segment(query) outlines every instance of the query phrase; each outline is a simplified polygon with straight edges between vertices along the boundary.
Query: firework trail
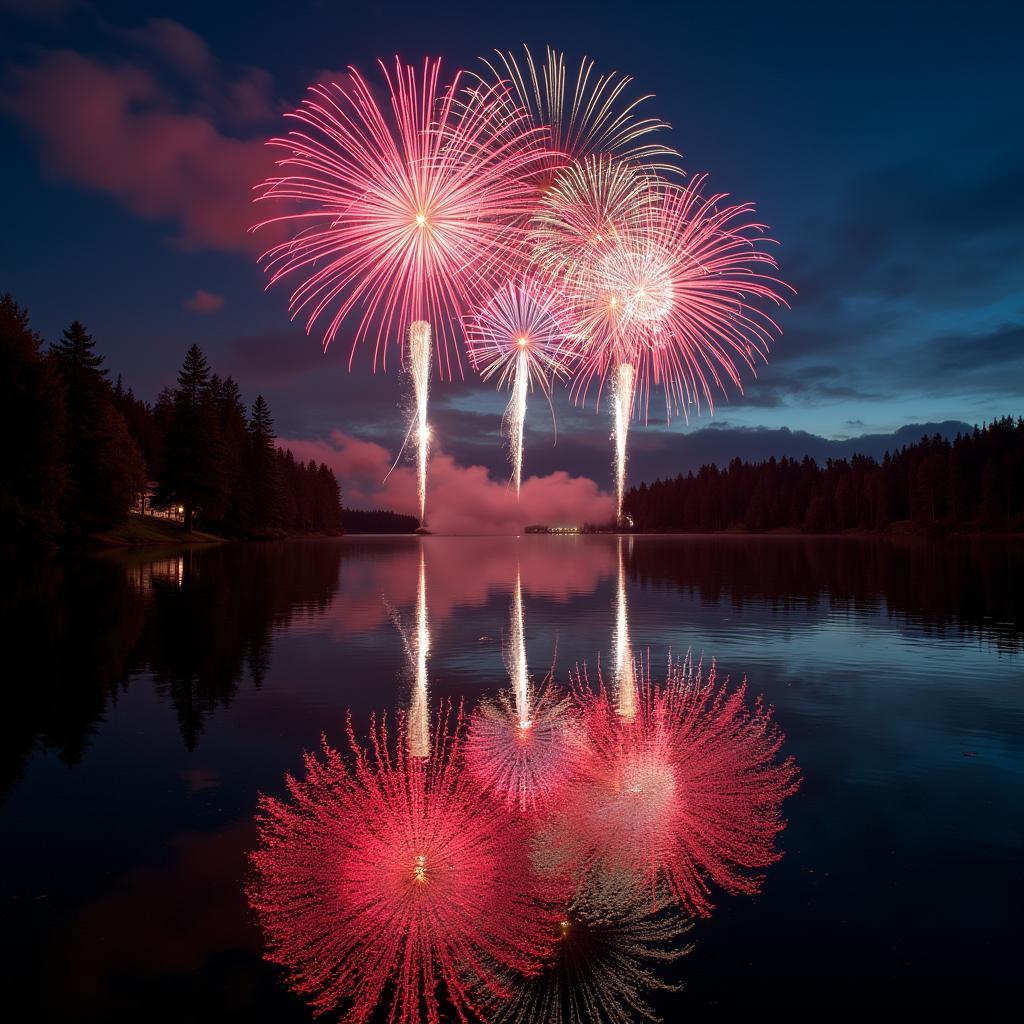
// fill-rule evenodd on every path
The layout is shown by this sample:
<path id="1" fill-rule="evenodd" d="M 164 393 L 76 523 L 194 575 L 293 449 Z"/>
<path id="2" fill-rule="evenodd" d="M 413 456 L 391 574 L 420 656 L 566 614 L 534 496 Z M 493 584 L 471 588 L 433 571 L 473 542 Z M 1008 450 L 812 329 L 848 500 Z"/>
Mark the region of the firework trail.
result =
<path id="1" fill-rule="evenodd" d="M 387 367 L 388 347 L 397 343 L 402 354 L 406 332 L 422 338 L 421 324 L 431 324 L 441 377 L 462 371 L 455 331 L 462 316 L 526 260 L 524 224 L 532 212 L 536 194 L 533 174 L 552 160 L 546 128 L 534 125 L 528 112 L 517 107 L 503 84 L 465 86 L 461 73 L 442 86 L 439 60 L 426 59 L 419 71 L 395 58 L 392 71 L 379 61 L 389 103 L 378 104 L 373 88 L 351 67 L 341 82 L 313 86 L 298 109 L 288 115 L 298 127 L 269 144 L 283 150 L 280 174 L 263 182 L 257 198 L 289 203 L 290 211 L 256 225 L 283 224 L 294 236 L 268 250 L 262 258 L 271 286 L 286 279 L 294 282 L 289 308 L 293 317 L 304 316 L 307 333 L 322 323 L 324 348 L 330 345 L 347 317 L 358 317 L 349 360 L 350 369 L 358 345 L 373 340 L 373 366 Z M 423 430 L 417 438 L 421 466 L 426 458 Z"/>
<path id="2" fill-rule="evenodd" d="M 630 362 L 620 362 L 617 368 L 613 396 L 614 422 L 616 505 L 616 523 L 621 525 L 623 521 L 623 507 L 627 462 L 627 445 L 633 398 L 635 378 L 635 367 Z"/>
<path id="3" fill-rule="evenodd" d="M 582 741 L 580 731 L 572 716 L 569 699 L 559 695 L 549 683 L 535 693 L 530 680 L 526 656 L 521 577 L 517 569 L 511 616 L 511 629 L 506 651 L 506 663 L 511 682 L 511 689 L 499 693 L 494 700 L 484 700 L 472 716 L 466 747 L 467 765 L 487 791 L 509 808 L 525 812 L 549 806 L 566 784 L 566 766 L 579 755 L 576 749 Z"/>
<path id="4" fill-rule="evenodd" d="M 491 1011 L 494 1001 L 511 995 L 510 981 L 517 973 L 534 973 L 554 946 L 553 913 L 531 879 L 524 827 L 481 789 L 472 775 L 458 768 L 461 714 L 451 730 L 447 711 L 438 716 L 434 757 L 424 761 L 405 755 L 404 723 L 394 744 L 384 720 L 371 725 L 368 750 L 357 742 L 349 723 L 350 762 L 324 742 L 322 757 L 305 755 L 306 779 L 287 778 L 288 800 L 262 795 L 258 817 L 259 846 L 251 856 L 256 878 L 246 892 L 268 938 L 270 959 L 288 969 L 292 988 L 308 998 L 317 1013 L 337 1011 L 343 1024 L 364 1024 L 383 1001 L 390 1024 L 439 1023 L 443 993 L 460 1020 Z"/>
<path id="5" fill-rule="evenodd" d="M 515 281 L 508 281 L 465 323 L 467 343 L 472 363 L 484 380 L 495 379 L 499 389 L 510 388 L 511 396 L 503 418 L 504 433 L 508 441 L 517 498 L 521 489 L 524 427 L 528 392 L 537 387 L 551 404 L 552 381 L 567 377 L 567 370 L 561 358 L 562 337 L 555 315 L 555 295 L 528 277 Z"/>
<path id="6" fill-rule="evenodd" d="M 430 440 L 430 430 L 427 420 L 431 359 L 431 326 L 424 321 L 416 321 L 410 326 L 408 359 L 409 371 L 413 383 L 414 401 L 414 411 L 410 430 L 415 430 L 415 440 L 417 456 L 417 478 L 420 527 L 425 528 L 426 482 Z"/>
<path id="7" fill-rule="evenodd" d="M 659 1019 L 645 997 L 649 991 L 679 991 L 679 986 L 669 984 L 660 976 L 666 967 L 689 953 L 693 946 L 680 940 L 692 928 L 692 919 L 671 910 L 664 895 L 653 896 L 648 888 L 627 872 L 603 872 L 590 877 L 572 899 L 558 925 L 558 942 L 554 958 L 537 977 L 519 980 L 514 997 L 499 1008 L 494 1024 L 634 1024 L 637 1020 L 655 1021 Z"/>
<path id="8" fill-rule="evenodd" d="M 546 845 L 546 870 L 586 875 L 591 871 L 624 871 L 640 876 L 654 893 L 661 885 L 682 908 L 705 916 L 711 911 L 712 884 L 732 893 L 755 893 L 761 887 L 759 870 L 781 858 L 774 841 L 786 824 L 780 815 L 781 804 L 798 786 L 798 771 L 792 759 L 778 760 L 784 737 L 771 720 L 771 711 L 759 700 L 750 709 L 745 702 L 746 684 L 733 689 L 716 681 L 714 666 L 706 677 L 688 661 L 672 665 L 663 686 L 652 685 L 649 675 L 637 680 L 637 709 L 633 719 L 623 717 L 602 687 L 595 692 L 581 675 L 576 678 L 576 691 L 585 728 L 587 754 L 576 762 L 564 806 L 554 811 L 534 843 Z"/>
<path id="9" fill-rule="evenodd" d="M 620 535 L 617 539 L 617 562 L 618 566 L 616 596 L 616 620 L 612 636 L 613 652 L 613 683 L 615 687 L 618 713 L 625 719 L 630 721 L 635 718 L 637 701 L 634 661 L 631 644 L 626 589 L 623 540 Z"/>

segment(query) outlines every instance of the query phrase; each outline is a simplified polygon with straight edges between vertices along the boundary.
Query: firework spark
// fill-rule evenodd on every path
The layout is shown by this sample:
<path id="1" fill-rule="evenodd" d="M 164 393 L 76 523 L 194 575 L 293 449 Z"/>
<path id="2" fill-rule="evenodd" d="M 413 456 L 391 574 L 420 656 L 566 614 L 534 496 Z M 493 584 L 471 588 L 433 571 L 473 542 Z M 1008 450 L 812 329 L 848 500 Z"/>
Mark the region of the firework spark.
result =
<path id="1" fill-rule="evenodd" d="M 561 358 L 561 332 L 555 317 L 555 295 L 528 277 L 505 283 L 466 323 L 466 337 L 472 363 L 485 381 L 495 379 L 499 389 L 510 388 L 511 396 L 503 418 L 503 431 L 508 441 L 517 498 L 521 488 L 523 457 L 523 438 L 528 392 L 537 387 L 550 402 L 553 380 L 566 378 L 567 370 Z"/>
<path id="2" fill-rule="evenodd" d="M 589 878 L 570 902 L 557 927 L 558 943 L 554 958 L 537 977 L 520 980 L 514 997 L 500 1008 L 494 1024 L 633 1024 L 638 1020 L 655 1021 L 659 1019 L 646 999 L 649 991 L 679 991 L 662 977 L 665 968 L 690 952 L 692 945 L 680 941 L 692 925 L 692 919 L 668 908 L 664 896 L 652 896 L 650 890 L 626 872 L 602 872 Z"/>
<path id="3" fill-rule="evenodd" d="M 305 780 L 288 777 L 289 800 L 261 796 L 259 818 L 260 846 L 251 856 L 256 878 L 247 893 L 269 940 L 269 958 L 289 969 L 292 988 L 309 998 L 316 1012 L 339 1011 L 345 1024 L 368 1021 L 383 1000 L 391 1024 L 413 1024 L 423 1019 L 439 1024 L 442 990 L 459 1018 L 490 1011 L 493 1001 L 510 995 L 509 979 L 519 972 L 534 973 L 555 943 L 550 927 L 553 911 L 539 895 L 531 879 L 523 829 L 458 766 L 461 716 L 451 730 L 447 713 L 438 717 L 434 757 L 425 761 L 406 756 L 404 736 L 393 745 L 384 721 L 371 725 L 369 750 L 358 743 L 349 724 L 352 764 L 324 742 L 323 759 L 307 753 Z"/>
<path id="4" fill-rule="evenodd" d="M 594 692 L 582 677 L 577 677 L 577 692 L 585 725 L 588 755 L 576 763 L 570 799 L 548 821 L 542 834 L 550 845 L 545 862 L 566 871 L 628 871 L 643 877 L 654 892 L 661 884 L 684 909 L 704 915 L 710 913 L 712 884 L 732 893 L 757 893 L 762 878 L 757 871 L 780 858 L 774 841 L 785 824 L 779 813 L 783 800 L 797 789 L 798 773 L 793 759 L 777 760 L 784 738 L 761 701 L 748 709 L 745 683 L 730 692 L 727 682 L 718 684 L 713 666 L 706 678 L 689 661 L 671 666 L 664 685 L 653 686 L 649 676 L 637 680 L 637 710 L 632 720 L 623 716 L 602 688 Z"/>

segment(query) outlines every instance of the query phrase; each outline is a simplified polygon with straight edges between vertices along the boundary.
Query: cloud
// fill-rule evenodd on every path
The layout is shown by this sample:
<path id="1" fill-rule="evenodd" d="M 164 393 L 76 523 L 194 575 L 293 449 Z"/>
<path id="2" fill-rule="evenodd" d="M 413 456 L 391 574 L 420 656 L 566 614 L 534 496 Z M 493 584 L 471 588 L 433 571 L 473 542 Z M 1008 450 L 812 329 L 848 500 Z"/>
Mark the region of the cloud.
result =
<path id="1" fill-rule="evenodd" d="M 9 84 L 0 95 L 0 109 L 26 125 L 40 141 L 46 166 L 56 176 L 113 197 L 139 216 L 176 225 L 178 242 L 183 246 L 248 251 L 262 251 L 268 239 L 256 239 L 247 231 L 257 218 L 252 205 L 252 188 L 273 169 L 273 160 L 261 137 L 240 139 L 224 132 L 217 123 L 231 109 L 243 123 L 259 113 L 260 76 L 254 71 L 222 88 L 202 79 L 197 97 L 190 100 L 164 86 L 154 73 L 135 62 L 100 61 L 65 50 L 45 52 L 34 65 L 11 68 Z M 161 46 L 179 68 L 198 75 L 212 57 L 204 56 L 202 40 L 173 23 L 160 22 Z"/>
<path id="2" fill-rule="evenodd" d="M 430 459 L 427 521 L 432 531 L 443 534 L 514 534 L 530 523 L 561 523 L 606 522 L 614 516 L 614 500 L 591 479 L 557 471 L 544 476 L 531 476 L 524 480 L 519 501 L 507 482 L 494 479 L 484 465 L 459 465 L 452 456 L 439 450 Z M 353 507 L 386 508 L 411 515 L 417 513 L 418 505 L 415 471 L 403 463 L 384 481 L 394 459 L 390 451 L 380 444 L 364 441 L 337 430 L 326 439 L 307 440 L 279 438 L 277 443 L 292 450 L 297 458 L 327 463 L 340 479 L 345 504 Z"/>
<path id="3" fill-rule="evenodd" d="M 217 312 L 223 307 L 225 299 L 223 295 L 212 293 L 200 288 L 196 290 L 195 294 L 184 303 L 184 308 L 198 314 L 211 314 Z"/>

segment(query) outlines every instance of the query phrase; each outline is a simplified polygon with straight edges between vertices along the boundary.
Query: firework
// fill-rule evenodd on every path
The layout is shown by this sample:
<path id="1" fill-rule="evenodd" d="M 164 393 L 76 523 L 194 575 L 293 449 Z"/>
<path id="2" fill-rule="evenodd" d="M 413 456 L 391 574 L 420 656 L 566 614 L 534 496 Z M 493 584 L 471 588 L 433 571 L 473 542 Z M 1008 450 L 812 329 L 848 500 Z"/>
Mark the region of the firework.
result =
<path id="1" fill-rule="evenodd" d="M 648 169 L 624 163 L 606 154 L 575 161 L 557 173 L 540 198 L 530 224 L 531 260 L 545 280 L 566 294 L 569 305 L 562 314 L 580 345 L 603 346 L 617 340 L 618 302 L 614 293 L 606 293 L 593 270 L 619 244 L 639 241 L 639 234 L 647 224 L 646 208 L 654 196 L 655 177 Z M 612 312 L 601 312 L 602 299 Z"/>
<path id="2" fill-rule="evenodd" d="M 424 325 L 432 327 L 440 374 L 450 376 L 462 366 L 454 334 L 462 314 L 523 262 L 524 224 L 532 210 L 536 192 L 529 175 L 539 165 L 549 162 L 548 132 L 512 103 L 503 85 L 463 87 L 459 73 L 444 87 L 440 81 L 441 61 L 426 59 L 420 71 L 395 59 L 392 72 L 379 61 L 390 103 L 380 106 L 370 85 L 351 67 L 341 83 L 314 86 L 292 117 L 298 127 L 270 144 L 286 151 L 278 164 L 283 173 L 264 182 L 257 197 L 291 203 L 296 209 L 257 225 L 283 224 L 295 234 L 263 255 L 270 286 L 285 279 L 295 281 L 290 302 L 291 315 L 304 316 L 307 332 L 322 323 L 325 349 L 349 316 L 358 317 L 348 365 L 361 341 L 374 340 L 373 366 L 387 367 L 388 345 L 420 344 L 419 364 L 413 367 L 414 379 L 429 378 L 429 338 Z M 425 415 L 426 385 L 417 390 L 417 443 L 421 514 L 423 518 L 428 435 Z"/>
<path id="3" fill-rule="evenodd" d="M 639 108 L 652 96 L 644 95 L 630 100 L 628 96 L 633 78 L 614 72 L 598 76 L 593 60 L 584 57 L 574 75 L 567 70 L 564 54 L 547 47 L 543 65 L 537 62 L 526 46 L 521 60 L 512 52 L 495 51 L 496 59 L 483 61 L 488 70 L 484 80 L 509 83 L 513 102 L 529 113 L 535 125 L 550 126 L 551 148 L 547 158 L 537 167 L 538 182 L 542 189 L 548 186 L 567 158 L 581 160 L 593 155 L 607 154 L 636 163 L 653 161 L 666 168 L 665 158 L 677 156 L 675 151 L 649 138 L 653 134 L 670 128 L 668 124 L 656 118 L 638 116 Z"/>
<path id="4" fill-rule="evenodd" d="M 444 713 L 438 719 L 434 757 L 425 761 L 406 756 L 404 736 L 393 745 L 384 721 L 371 725 L 369 750 L 358 744 L 349 724 L 352 764 L 324 742 L 323 756 L 305 755 L 306 779 L 287 778 L 289 800 L 261 796 L 259 818 L 260 847 L 251 855 L 256 878 L 247 893 L 269 940 L 269 958 L 289 969 L 292 988 L 309 998 L 316 1012 L 339 1011 L 345 1024 L 368 1021 L 381 1001 L 387 1002 L 387 1019 L 395 1024 L 440 1020 L 441 990 L 460 1019 L 488 1010 L 494 1000 L 510 995 L 509 979 L 519 972 L 533 973 L 555 944 L 550 925 L 553 911 L 540 899 L 531 881 L 522 828 L 477 786 L 472 776 L 458 768 L 461 716 L 452 730 Z"/>
<path id="5" fill-rule="evenodd" d="M 637 335 L 634 327 L 635 311 L 629 291 L 603 269 L 615 261 L 616 253 L 643 245 L 643 232 L 652 219 L 647 209 L 659 194 L 651 171 L 603 155 L 576 162 L 559 173 L 541 200 L 531 224 L 532 255 L 539 272 L 560 297 L 558 314 L 565 336 L 562 359 L 575 369 L 574 396 L 586 398 L 586 384 L 596 375 L 602 382 L 610 371 L 614 374 L 613 395 L 617 521 L 622 517 L 628 430 L 632 411 Z"/>
<path id="6" fill-rule="evenodd" d="M 480 264 L 499 259 L 497 273 L 518 245 L 515 222 L 530 214 L 535 192 L 525 178 L 533 167 L 549 158 L 546 132 L 510 103 L 503 85 L 462 89 L 460 73 L 445 87 L 440 82 L 441 61 L 426 59 L 420 72 L 396 59 L 391 72 L 379 61 L 390 103 L 380 106 L 370 85 L 352 68 L 342 82 L 315 86 L 292 117 L 299 127 L 270 144 L 286 151 L 278 165 L 286 172 L 263 183 L 258 198 L 291 201 L 300 208 L 257 225 L 282 223 L 297 230 L 296 236 L 270 249 L 263 257 L 272 284 L 287 278 L 299 278 L 290 302 L 293 315 L 305 314 L 307 330 L 323 319 L 325 347 L 333 341 L 344 319 L 361 310 L 351 352 L 364 338 L 374 337 L 374 364 L 386 365 L 388 339 L 403 343 L 403 331 L 418 320 L 434 325 L 441 372 L 452 373 L 453 330 L 467 302 L 484 284 Z"/>
<path id="7" fill-rule="evenodd" d="M 567 763 L 579 754 L 576 750 L 581 738 L 568 701 L 548 685 L 535 694 L 531 685 L 526 658 L 521 580 L 517 571 L 511 617 L 511 630 L 506 652 L 506 662 L 512 685 L 510 690 L 499 693 L 495 700 L 484 700 L 472 717 L 466 748 L 467 764 L 486 790 L 510 808 L 531 811 L 550 805 L 565 784 Z"/>
<path id="8" fill-rule="evenodd" d="M 494 379 L 499 389 L 510 388 L 511 396 L 503 418 L 503 431 L 508 441 L 517 498 L 521 488 L 523 456 L 523 438 L 528 392 L 537 387 L 550 402 L 552 382 L 568 375 L 561 358 L 561 333 L 556 319 L 554 294 L 527 277 L 505 283 L 466 323 L 467 342 L 472 362 L 484 381 Z"/>
<path id="9" fill-rule="evenodd" d="M 631 719 L 621 715 L 602 687 L 595 693 L 581 676 L 576 681 L 589 752 L 575 764 L 571 796 L 546 824 L 541 839 L 550 846 L 544 856 L 548 872 L 627 871 L 644 879 L 654 892 L 662 885 L 683 908 L 704 915 L 710 913 L 712 884 L 732 893 L 755 893 L 762 881 L 758 871 L 781 857 L 773 844 L 785 824 L 780 815 L 781 802 L 799 785 L 794 760 L 776 760 L 784 739 L 761 700 L 750 709 L 745 702 L 746 684 L 729 691 L 728 682 L 719 684 L 713 667 L 706 677 L 688 661 L 671 666 L 664 685 L 653 686 L 648 675 L 637 680 L 636 714 Z"/>
<path id="10" fill-rule="evenodd" d="M 773 276 L 778 266 L 772 254 L 763 248 L 765 226 L 751 219 L 751 204 L 728 205 L 724 194 L 703 195 L 707 177 L 701 174 L 685 185 L 661 183 L 639 213 L 643 224 L 587 264 L 582 303 L 594 292 L 615 295 L 621 308 L 619 324 L 625 358 L 636 365 L 636 385 L 642 393 L 645 412 L 651 387 L 664 388 L 667 416 L 706 404 L 713 411 L 715 391 L 725 392 L 730 383 L 742 392 L 741 368 L 755 373 L 779 328 L 764 306 L 784 306 L 786 285 Z M 574 391 L 584 394 L 593 381 L 602 382 L 616 362 L 602 346 L 580 346 Z"/>
<path id="11" fill-rule="evenodd" d="M 660 976 L 664 969 L 687 954 L 693 946 L 680 940 L 692 926 L 692 919 L 666 908 L 667 900 L 658 895 L 652 900 L 651 891 L 626 872 L 604 872 L 590 877 L 571 901 L 557 925 L 558 944 L 553 959 L 537 977 L 520 980 L 513 998 L 499 1009 L 494 1024 L 633 1024 L 638 1020 L 659 1020 L 645 997 L 649 991 L 677 991 L 679 987 L 668 983 Z"/>

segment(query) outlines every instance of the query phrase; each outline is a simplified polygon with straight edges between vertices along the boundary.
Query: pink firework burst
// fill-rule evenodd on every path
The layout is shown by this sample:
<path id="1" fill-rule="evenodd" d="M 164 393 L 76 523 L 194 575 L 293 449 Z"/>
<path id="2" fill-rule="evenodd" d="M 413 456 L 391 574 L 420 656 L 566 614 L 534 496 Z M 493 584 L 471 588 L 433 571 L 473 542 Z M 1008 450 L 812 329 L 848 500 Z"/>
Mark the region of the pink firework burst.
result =
<path id="1" fill-rule="evenodd" d="M 517 495 L 521 488 L 524 430 L 528 392 L 538 387 L 551 404 L 552 380 L 568 376 L 562 358 L 562 334 L 555 316 L 555 294 L 528 277 L 506 283 L 466 321 L 466 335 L 471 361 L 484 380 L 495 379 L 499 388 L 509 388 L 511 396 L 503 418 L 503 431 L 507 439 Z"/>
<path id="2" fill-rule="evenodd" d="M 729 205 L 724 194 L 702 195 L 707 176 L 698 176 L 685 185 L 660 183 L 640 211 L 640 225 L 586 262 L 582 274 L 570 282 L 566 300 L 571 319 L 584 325 L 574 333 L 579 358 L 573 390 L 580 395 L 595 381 L 600 385 L 616 363 L 629 362 L 636 366 L 636 386 L 646 408 L 651 387 L 664 388 L 667 415 L 701 405 L 703 400 L 713 409 L 715 391 L 724 392 L 730 383 L 742 392 L 741 367 L 755 373 L 780 329 L 765 307 L 783 307 L 786 285 L 773 275 L 778 269 L 774 256 L 763 247 L 765 226 L 751 219 L 752 204 Z M 586 323 L 603 301 L 616 305 L 617 345 L 610 345 L 586 329 Z"/>
<path id="3" fill-rule="evenodd" d="M 555 295 L 532 278 L 521 277 L 505 283 L 465 321 L 465 331 L 471 362 L 483 380 L 495 380 L 497 388 L 514 390 L 520 365 L 524 365 L 530 390 L 537 386 L 547 396 L 554 378 L 564 377 L 567 372 L 561 360 L 561 332 L 556 317 Z"/>
<path id="4" fill-rule="evenodd" d="M 683 908 L 706 916 L 711 910 L 712 884 L 732 893 L 755 893 L 761 885 L 759 870 L 779 859 L 774 840 L 786 825 L 780 814 L 782 802 L 798 787 L 798 770 L 792 758 L 778 760 L 784 737 L 771 720 L 771 711 L 760 700 L 748 707 L 745 683 L 734 689 L 717 681 L 714 666 L 706 677 L 688 661 L 671 666 L 664 685 L 652 685 L 649 675 L 638 680 L 635 716 L 626 719 L 601 686 L 596 692 L 579 676 L 575 682 L 590 752 L 578 762 L 567 800 L 545 825 L 535 845 L 545 847 L 544 867 L 584 875 L 593 870 L 634 872 L 655 891 L 662 885 Z"/>
<path id="5" fill-rule="evenodd" d="M 352 764 L 324 743 L 323 760 L 307 753 L 305 780 L 287 779 L 290 800 L 261 797 L 259 819 L 260 847 L 251 855 L 256 877 L 247 894 L 269 938 L 269 958 L 289 969 L 293 988 L 308 997 L 318 1012 L 340 1008 L 344 1022 L 366 1022 L 383 1000 L 391 1022 L 440 1021 L 440 988 L 462 1021 L 509 994 L 509 980 L 517 973 L 533 973 L 552 948 L 551 912 L 532 883 L 522 828 L 458 765 L 462 719 L 449 731 L 448 711 L 440 714 L 430 760 L 409 757 L 401 723 L 396 743 L 391 742 L 384 722 L 371 726 L 369 750 L 358 744 L 349 725 Z"/>
<path id="6" fill-rule="evenodd" d="M 270 140 L 287 154 L 278 162 L 284 173 L 263 183 L 258 198 L 291 201 L 298 209 L 262 223 L 283 223 L 297 230 L 294 237 L 270 249 L 263 258 L 271 283 L 297 278 L 289 305 L 293 316 L 304 315 L 308 332 L 322 320 L 324 346 L 330 345 L 348 315 L 358 316 L 350 362 L 360 341 L 374 339 L 374 365 L 385 366 L 389 342 L 404 346 L 404 334 L 416 322 L 434 326 L 440 372 L 452 375 L 451 349 L 461 373 L 461 364 L 452 334 L 468 302 L 486 293 L 494 275 L 503 279 L 518 262 L 523 222 L 532 210 L 536 190 L 528 178 L 537 165 L 551 161 L 547 132 L 513 104 L 503 84 L 463 88 L 460 73 L 442 87 L 439 60 L 425 60 L 420 71 L 396 58 L 392 72 L 380 61 L 389 102 L 381 106 L 369 84 L 351 67 L 344 82 L 315 86 L 292 117 L 299 125 L 285 137 Z"/>
<path id="7" fill-rule="evenodd" d="M 472 716 L 466 747 L 466 765 L 490 795 L 508 808 L 531 812 L 548 807 L 563 793 L 567 780 L 567 770 L 577 757 L 582 735 L 568 700 L 560 697 L 550 686 L 533 696 L 530 707 L 530 718 L 524 721 L 513 692 L 501 692 L 495 701 L 483 701 Z"/>

